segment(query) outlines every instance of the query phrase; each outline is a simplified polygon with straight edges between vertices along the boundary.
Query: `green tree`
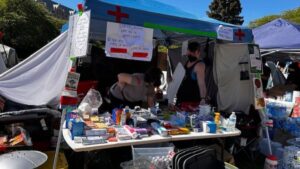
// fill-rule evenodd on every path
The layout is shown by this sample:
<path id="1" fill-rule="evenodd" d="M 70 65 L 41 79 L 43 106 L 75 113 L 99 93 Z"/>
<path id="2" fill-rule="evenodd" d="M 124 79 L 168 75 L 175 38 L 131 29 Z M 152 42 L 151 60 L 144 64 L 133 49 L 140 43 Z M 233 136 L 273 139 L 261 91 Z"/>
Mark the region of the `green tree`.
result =
<path id="1" fill-rule="evenodd" d="M 244 21 L 242 16 L 240 16 L 242 9 L 241 5 L 240 0 L 213 0 L 211 4 L 209 6 L 209 11 L 207 11 L 207 15 L 211 18 L 212 18 L 225 22 L 238 25 L 242 25 Z"/>
<path id="2" fill-rule="evenodd" d="M 257 27 L 264 24 L 269 22 L 275 19 L 280 18 L 280 15 L 269 15 L 271 16 L 266 16 L 262 18 L 256 20 L 252 22 L 250 22 L 249 27 L 253 28 L 256 27 Z"/>
<path id="3" fill-rule="evenodd" d="M 35 2 L 32 0 L 0 0 L 0 31 L 4 32 L 4 38 L 3 40 L 5 44 L 14 48 L 15 48 L 18 54 L 21 58 L 25 58 L 31 54 L 39 49 L 53 39 L 59 34 L 59 28 L 62 24 L 64 22 L 60 20 L 53 17 L 42 4 Z"/>
<path id="4" fill-rule="evenodd" d="M 300 24 L 300 7 L 298 8 L 293 10 L 289 10 L 282 13 L 282 18 L 286 19 L 292 22 Z"/>
<path id="5" fill-rule="evenodd" d="M 300 24 L 300 7 L 292 10 L 290 10 L 284 11 L 284 12 L 278 15 L 273 15 L 265 16 L 263 17 L 250 22 L 249 25 L 249 27 L 254 28 L 260 26 L 269 22 L 273 20 L 278 18 L 282 18 L 287 20 L 291 22 L 293 22 L 297 24 Z"/>

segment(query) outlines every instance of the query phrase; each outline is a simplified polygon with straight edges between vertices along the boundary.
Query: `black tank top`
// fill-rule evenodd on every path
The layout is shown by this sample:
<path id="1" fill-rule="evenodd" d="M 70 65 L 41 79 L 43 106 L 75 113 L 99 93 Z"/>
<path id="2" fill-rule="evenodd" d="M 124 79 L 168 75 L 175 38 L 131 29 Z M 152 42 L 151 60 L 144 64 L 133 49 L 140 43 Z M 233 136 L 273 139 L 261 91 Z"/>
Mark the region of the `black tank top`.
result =
<path id="1" fill-rule="evenodd" d="M 183 102 L 200 102 L 201 98 L 200 96 L 200 92 L 197 80 L 197 76 L 195 72 L 194 73 L 194 68 L 196 64 L 201 62 L 203 61 L 199 60 L 190 67 L 188 68 L 186 63 L 185 68 L 186 71 L 185 76 L 181 84 L 177 93 L 177 101 L 175 101 L 179 104 Z"/>

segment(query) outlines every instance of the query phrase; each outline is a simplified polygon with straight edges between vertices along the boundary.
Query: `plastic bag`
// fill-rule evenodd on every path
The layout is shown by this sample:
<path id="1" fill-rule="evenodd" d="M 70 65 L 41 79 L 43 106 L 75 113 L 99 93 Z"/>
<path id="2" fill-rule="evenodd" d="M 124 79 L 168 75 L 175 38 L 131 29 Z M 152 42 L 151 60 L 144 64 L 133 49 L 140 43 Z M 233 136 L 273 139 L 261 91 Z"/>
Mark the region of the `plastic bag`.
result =
<path id="1" fill-rule="evenodd" d="M 102 104 L 103 103 L 101 95 L 98 91 L 94 89 L 90 89 L 80 104 L 78 108 L 80 112 L 81 113 L 85 113 L 92 114 L 92 111 L 97 110 L 98 112 L 98 109 Z"/>

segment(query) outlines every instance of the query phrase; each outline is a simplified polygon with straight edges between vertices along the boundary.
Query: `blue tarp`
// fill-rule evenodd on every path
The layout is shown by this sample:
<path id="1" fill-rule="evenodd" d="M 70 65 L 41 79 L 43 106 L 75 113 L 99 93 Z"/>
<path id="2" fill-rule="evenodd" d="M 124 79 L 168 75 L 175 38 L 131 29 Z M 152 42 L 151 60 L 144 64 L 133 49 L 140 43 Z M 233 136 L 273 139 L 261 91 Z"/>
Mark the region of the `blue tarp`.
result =
<path id="1" fill-rule="evenodd" d="M 233 28 L 234 42 L 252 42 L 253 38 L 251 29 L 239 26 L 229 24 L 218 21 L 213 19 L 207 18 L 198 18 L 195 16 L 166 4 L 164 4 L 154 0 L 86 0 L 85 5 L 87 10 L 91 10 L 92 15 L 91 32 L 94 35 L 104 36 L 106 31 L 101 29 L 106 29 L 106 21 L 116 22 L 151 28 L 158 30 L 163 30 L 172 32 L 176 32 L 180 34 L 194 35 L 206 37 L 217 38 L 217 30 L 220 25 L 227 26 Z M 243 34 L 238 38 L 238 33 Z"/>
<path id="2" fill-rule="evenodd" d="M 253 31 L 255 43 L 259 45 L 261 49 L 300 49 L 300 25 L 297 25 L 289 22 L 283 19 L 279 18 L 270 22 L 259 27 L 254 29 Z"/>

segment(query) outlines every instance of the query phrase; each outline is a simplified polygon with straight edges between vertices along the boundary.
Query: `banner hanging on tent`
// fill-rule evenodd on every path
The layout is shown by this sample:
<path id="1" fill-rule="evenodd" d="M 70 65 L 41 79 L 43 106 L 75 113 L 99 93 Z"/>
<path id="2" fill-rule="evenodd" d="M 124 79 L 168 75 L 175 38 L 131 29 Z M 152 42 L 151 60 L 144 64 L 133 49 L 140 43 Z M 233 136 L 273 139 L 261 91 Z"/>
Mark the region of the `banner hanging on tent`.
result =
<path id="1" fill-rule="evenodd" d="M 72 57 L 84 57 L 87 55 L 88 47 L 89 32 L 90 24 L 90 11 L 86 11 L 81 14 L 81 16 L 78 14 L 76 14 L 72 16 L 70 16 L 69 21 L 69 26 L 68 37 L 71 42 L 70 55 Z"/>
<path id="2" fill-rule="evenodd" d="M 151 61 L 152 57 L 153 45 L 153 29 L 130 25 L 109 22 L 107 23 L 106 42 L 105 49 L 108 57 L 133 60 L 146 61 Z"/>
<path id="3" fill-rule="evenodd" d="M 261 109 L 265 107 L 265 104 L 263 92 L 262 82 L 259 74 L 256 75 L 258 76 L 252 79 L 253 83 L 254 91 L 254 95 L 255 109 Z"/>
<path id="4" fill-rule="evenodd" d="M 217 30 L 217 38 L 223 40 L 233 41 L 233 28 L 228 27 L 221 25 L 220 25 Z"/>

